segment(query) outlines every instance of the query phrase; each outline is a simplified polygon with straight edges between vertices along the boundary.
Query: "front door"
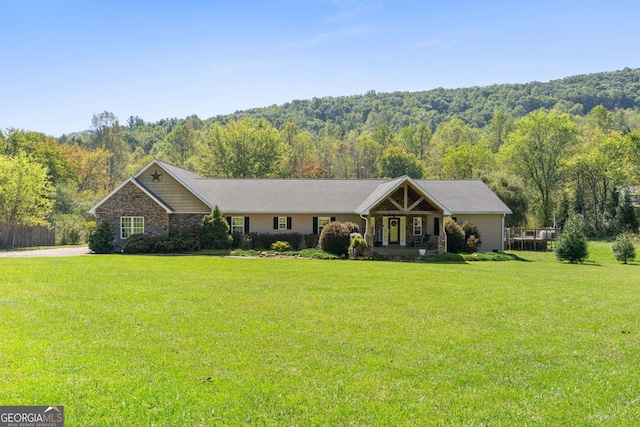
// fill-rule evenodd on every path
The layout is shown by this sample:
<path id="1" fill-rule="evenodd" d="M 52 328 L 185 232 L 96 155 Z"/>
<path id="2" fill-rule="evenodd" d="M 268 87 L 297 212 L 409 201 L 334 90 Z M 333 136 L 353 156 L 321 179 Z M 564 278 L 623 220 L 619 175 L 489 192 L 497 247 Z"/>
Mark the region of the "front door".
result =
<path id="1" fill-rule="evenodd" d="M 400 218 L 389 218 L 389 222 L 388 226 L 389 232 L 389 244 L 392 245 L 394 244 L 399 245 L 400 243 Z"/>

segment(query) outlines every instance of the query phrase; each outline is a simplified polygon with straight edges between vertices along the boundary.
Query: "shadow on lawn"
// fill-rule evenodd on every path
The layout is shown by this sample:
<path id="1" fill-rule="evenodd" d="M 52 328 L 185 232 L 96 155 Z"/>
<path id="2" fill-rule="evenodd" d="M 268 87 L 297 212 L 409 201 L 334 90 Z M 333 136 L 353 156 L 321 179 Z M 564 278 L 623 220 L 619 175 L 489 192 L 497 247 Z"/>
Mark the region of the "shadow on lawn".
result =
<path id="1" fill-rule="evenodd" d="M 508 261 L 531 262 L 531 261 L 511 253 L 495 252 L 489 252 L 485 253 L 462 254 L 450 253 L 445 253 L 440 255 L 426 256 L 422 260 L 429 263 L 450 263 L 465 264 L 473 262 L 490 261 L 496 262 L 499 261 Z"/>

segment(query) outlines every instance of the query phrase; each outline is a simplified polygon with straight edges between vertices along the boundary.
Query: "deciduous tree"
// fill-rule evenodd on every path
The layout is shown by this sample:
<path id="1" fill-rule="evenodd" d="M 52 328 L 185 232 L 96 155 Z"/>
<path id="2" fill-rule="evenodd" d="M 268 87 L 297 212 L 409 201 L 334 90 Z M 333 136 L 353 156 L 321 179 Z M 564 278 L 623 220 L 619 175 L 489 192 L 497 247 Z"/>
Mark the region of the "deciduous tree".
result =
<path id="1" fill-rule="evenodd" d="M 500 151 L 504 157 L 506 164 L 513 172 L 522 176 L 526 183 L 538 196 L 539 207 L 538 214 L 538 221 L 540 225 L 551 225 L 556 192 L 562 182 L 565 163 L 576 143 L 577 128 L 568 115 L 551 112 L 537 111 L 519 120 L 516 124 L 516 130 L 510 134 L 505 144 L 501 147 Z"/>
<path id="2" fill-rule="evenodd" d="M 282 135 L 265 120 L 245 119 L 241 121 L 232 121 L 224 126 L 216 122 L 205 134 L 202 142 L 197 147 L 198 158 L 197 167 L 205 176 L 215 176 L 232 178 L 272 177 L 277 175 L 285 148 Z"/>

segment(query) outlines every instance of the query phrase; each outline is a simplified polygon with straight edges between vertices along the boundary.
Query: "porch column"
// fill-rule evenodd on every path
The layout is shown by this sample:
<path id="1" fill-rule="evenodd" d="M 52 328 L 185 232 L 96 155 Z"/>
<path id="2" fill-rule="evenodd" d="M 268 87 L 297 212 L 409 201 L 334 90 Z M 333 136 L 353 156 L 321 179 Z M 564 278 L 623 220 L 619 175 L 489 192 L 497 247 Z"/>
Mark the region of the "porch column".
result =
<path id="1" fill-rule="evenodd" d="M 439 216 L 440 227 L 441 227 L 440 233 L 438 237 L 438 248 L 437 252 L 438 254 L 442 254 L 447 252 L 447 245 L 446 232 L 444 220 L 444 217 L 441 213 Z"/>

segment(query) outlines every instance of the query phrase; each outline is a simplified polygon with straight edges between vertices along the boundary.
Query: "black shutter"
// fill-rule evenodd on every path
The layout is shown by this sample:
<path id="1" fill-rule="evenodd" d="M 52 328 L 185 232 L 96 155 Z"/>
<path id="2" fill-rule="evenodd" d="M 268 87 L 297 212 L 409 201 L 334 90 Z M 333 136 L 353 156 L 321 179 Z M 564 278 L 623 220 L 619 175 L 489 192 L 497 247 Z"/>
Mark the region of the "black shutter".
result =
<path id="1" fill-rule="evenodd" d="M 287 229 L 290 230 L 292 229 L 292 217 L 287 217 Z"/>
<path id="2" fill-rule="evenodd" d="M 313 227 L 312 234 L 317 235 L 318 233 L 318 217 L 314 216 L 313 219 Z"/>
<path id="3" fill-rule="evenodd" d="M 439 217 L 435 217 L 434 220 L 434 236 L 439 236 L 440 232 L 440 219 Z"/>
<path id="4" fill-rule="evenodd" d="M 278 217 L 273 217 L 273 229 L 276 230 L 280 227 L 277 226 L 279 225 L 278 222 Z"/>
<path id="5" fill-rule="evenodd" d="M 330 221 L 333 222 L 337 221 L 336 220 L 336 217 L 331 217 Z"/>
<path id="6" fill-rule="evenodd" d="M 244 233 L 247 234 L 250 232 L 249 223 L 249 217 L 244 217 Z"/>
<path id="7" fill-rule="evenodd" d="M 231 233 L 232 227 L 232 219 L 229 215 L 229 217 L 226 217 L 226 220 L 228 224 L 229 228 L 229 233 Z"/>

